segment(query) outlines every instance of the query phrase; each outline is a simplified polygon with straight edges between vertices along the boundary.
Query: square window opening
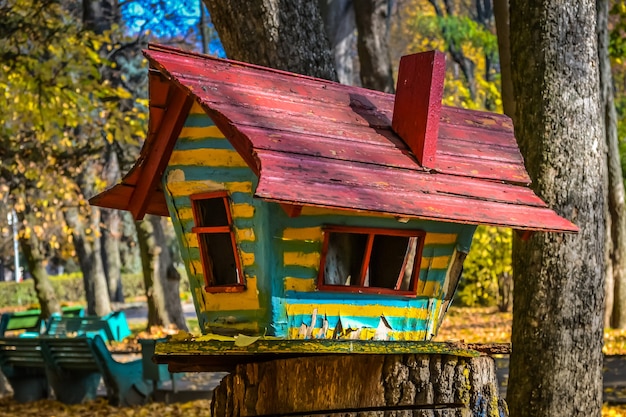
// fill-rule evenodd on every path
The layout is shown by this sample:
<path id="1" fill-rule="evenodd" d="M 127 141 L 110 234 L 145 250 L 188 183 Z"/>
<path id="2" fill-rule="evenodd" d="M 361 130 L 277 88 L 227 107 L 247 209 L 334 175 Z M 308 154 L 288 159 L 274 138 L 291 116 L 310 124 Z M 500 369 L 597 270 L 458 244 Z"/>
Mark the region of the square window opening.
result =
<path id="1" fill-rule="evenodd" d="M 242 271 L 238 254 L 227 192 L 215 192 L 191 196 L 195 225 L 191 230 L 197 235 L 205 282 L 207 292 L 235 292 L 244 290 Z"/>
<path id="2" fill-rule="evenodd" d="M 416 294 L 421 256 L 425 233 L 417 230 L 404 230 L 365 229 L 342 227 L 327 227 L 325 231 L 325 236 L 318 285 L 321 290 L 412 295 Z"/>

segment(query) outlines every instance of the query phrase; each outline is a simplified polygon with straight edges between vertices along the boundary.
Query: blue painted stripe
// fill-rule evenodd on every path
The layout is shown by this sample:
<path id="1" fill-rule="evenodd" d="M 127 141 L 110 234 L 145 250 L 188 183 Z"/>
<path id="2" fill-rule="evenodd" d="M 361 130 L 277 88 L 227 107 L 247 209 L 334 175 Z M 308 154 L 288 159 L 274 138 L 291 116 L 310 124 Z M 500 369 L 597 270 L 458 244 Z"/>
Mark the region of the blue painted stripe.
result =
<path id="1" fill-rule="evenodd" d="M 351 328 L 355 329 L 364 327 L 375 328 L 379 325 L 380 317 L 348 316 L 350 317 L 334 316 L 328 316 L 318 313 L 316 319 L 314 329 L 318 329 L 322 327 L 324 317 L 328 320 L 329 329 L 336 328 L 340 318 L 344 329 Z M 385 316 L 385 318 L 393 330 L 405 331 L 424 330 L 427 328 L 428 320 L 408 317 L 401 317 Z M 294 315 L 288 317 L 288 326 L 297 328 L 304 324 L 311 327 L 312 315 Z"/>
<path id="2" fill-rule="evenodd" d="M 316 269 L 301 266 L 293 265 L 288 265 L 281 268 L 285 277 L 289 277 L 306 279 L 317 278 L 318 274 L 318 270 Z"/>
<path id="3" fill-rule="evenodd" d="M 341 292 L 302 292 L 288 291 L 285 293 L 288 298 L 287 302 L 290 304 L 309 304 L 314 303 L 322 305 L 325 304 L 345 304 L 349 305 L 362 304 L 369 304 L 392 307 L 409 307 L 414 308 L 422 306 L 429 301 L 429 297 L 412 297 L 397 295 L 386 295 L 382 296 L 374 294 L 343 293 Z"/>
<path id="4" fill-rule="evenodd" d="M 222 138 L 206 137 L 202 137 L 204 138 L 192 139 L 179 138 L 175 146 L 174 150 L 183 150 L 206 149 L 234 150 L 233 145 L 226 139 Z"/>
<path id="5" fill-rule="evenodd" d="M 177 169 L 182 170 L 185 174 L 185 179 L 191 181 L 197 181 L 211 179 L 218 180 L 221 182 L 244 181 L 253 181 L 254 188 L 256 185 L 256 177 L 248 167 L 208 167 L 184 165 L 168 165 L 167 169 L 168 173 L 170 170 Z"/>
<path id="6" fill-rule="evenodd" d="M 187 118 L 184 125 L 186 127 L 209 127 L 215 125 L 213 121 L 209 116 L 204 113 L 190 113 Z"/>

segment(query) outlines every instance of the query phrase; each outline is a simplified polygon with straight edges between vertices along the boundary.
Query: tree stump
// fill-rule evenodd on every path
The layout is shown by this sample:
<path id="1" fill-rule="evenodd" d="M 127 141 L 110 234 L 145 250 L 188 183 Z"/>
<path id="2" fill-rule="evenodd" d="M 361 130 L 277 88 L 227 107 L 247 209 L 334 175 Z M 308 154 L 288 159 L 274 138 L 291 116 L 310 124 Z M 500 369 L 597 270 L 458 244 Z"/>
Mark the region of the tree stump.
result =
<path id="1" fill-rule="evenodd" d="M 449 355 L 426 354 L 368 355 L 343 355 L 309 356 L 238 365 L 235 371 L 224 378 L 214 392 L 212 406 L 213 416 L 228 417 L 243 416 L 281 416 L 404 417 L 505 417 L 509 415 L 506 404 L 498 395 L 498 385 L 493 358 L 486 356 L 472 358 Z"/>

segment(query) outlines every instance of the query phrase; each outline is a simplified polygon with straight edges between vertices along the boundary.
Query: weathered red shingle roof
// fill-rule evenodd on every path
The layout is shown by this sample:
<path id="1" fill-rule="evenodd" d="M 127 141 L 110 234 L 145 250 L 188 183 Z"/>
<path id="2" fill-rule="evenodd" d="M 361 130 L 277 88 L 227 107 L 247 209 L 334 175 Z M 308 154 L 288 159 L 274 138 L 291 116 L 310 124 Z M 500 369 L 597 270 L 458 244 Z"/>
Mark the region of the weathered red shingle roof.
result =
<path id="1" fill-rule="evenodd" d="M 527 187 L 530 181 L 514 137 L 511 119 L 503 115 L 446 107 L 441 108 L 435 164 L 432 169 L 422 168 L 405 144 L 391 129 L 394 95 L 265 68 L 162 47 L 154 46 L 144 52 L 150 63 L 151 101 L 150 132 L 138 164 L 119 185 L 91 200 L 93 204 L 128 209 L 144 166 L 148 166 L 151 158 L 169 159 L 169 153 L 151 151 L 172 93 L 180 90 L 199 103 L 259 178 L 255 195 L 260 198 L 296 206 L 316 206 L 390 214 L 398 216 L 451 222 L 505 226 L 523 230 L 576 231 L 576 226 L 553 211 Z M 151 183 L 144 211 L 166 215 L 163 197 L 157 183 Z"/>

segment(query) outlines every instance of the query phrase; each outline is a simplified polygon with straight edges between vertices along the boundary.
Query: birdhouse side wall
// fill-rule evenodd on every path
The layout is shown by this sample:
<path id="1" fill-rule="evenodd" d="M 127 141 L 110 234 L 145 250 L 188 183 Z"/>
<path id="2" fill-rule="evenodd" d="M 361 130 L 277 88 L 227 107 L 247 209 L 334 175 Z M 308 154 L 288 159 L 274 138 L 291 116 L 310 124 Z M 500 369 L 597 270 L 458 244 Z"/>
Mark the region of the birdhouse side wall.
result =
<path id="1" fill-rule="evenodd" d="M 199 105 L 194 104 L 180 134 L 163 177 L 163 187 L 182 256 L 185 262 L 200 327 L 203 333 L 259 333 L 269 325 L 269 313 L 267 309 L 267 292 L 263 288 L 262 265 L 257 248 L 265 246 L 259 240 L 264 236 L 259 201 L 253 199 L 253 191 L 256 185 L 256 177 L 232 146 Z M 232 230 L 236 244 L 236 252 L 245 288 L 207 289 L 198 233 L 194 232 L 195 223 L 192 196 L 207 195 L 220 191 L 225 192 L 232 223 Z"/>
<path id="2" fill-rule="evenodd" d="M 334 337 L 368 339 L 381 337 L 381 331 L 386 334 L 385 338 L 397 340 L 428 340 L 435 334 L 457 286 L 452 280 L 453 270 L 469 250 L 476 226 L 416 220 L 411 220 L 406 223 L 398 222 L 395 217 L 311 207 L 304 207 L 299 217 L 290 219 L 278 205 L 271 207 L 272 230 L 274 251 L 278 256 L 277 269 L 270 274 L 282 279 L 272 279 L 272 304 L 274 334 L 279 337 L 292 338 L 330 338 Z M 329 224 L 376 230 L 420 230 L 426 232 L 421 257 L 416 293 L 409 295 L 362 293 L 346 287 L 330 291 L 319 288 L 319 273 L 325 229 Z"/>

